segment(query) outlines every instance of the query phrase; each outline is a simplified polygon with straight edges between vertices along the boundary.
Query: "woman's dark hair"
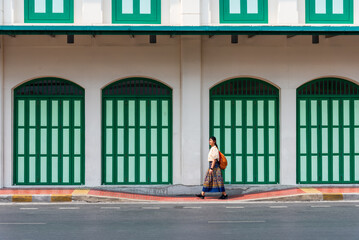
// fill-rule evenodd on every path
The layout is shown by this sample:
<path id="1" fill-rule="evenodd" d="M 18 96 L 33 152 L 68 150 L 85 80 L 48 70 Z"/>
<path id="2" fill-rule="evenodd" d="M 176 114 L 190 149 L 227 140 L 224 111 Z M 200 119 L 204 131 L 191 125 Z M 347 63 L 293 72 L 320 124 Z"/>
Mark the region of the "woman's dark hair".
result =
<path id="1" fill-rule="evenodd" d="M 216 147 L 218 148 L 218 146 L 216 142 L 216 137 L 212 136 L 209 138 L 212 139 L 214 142 Z"/>

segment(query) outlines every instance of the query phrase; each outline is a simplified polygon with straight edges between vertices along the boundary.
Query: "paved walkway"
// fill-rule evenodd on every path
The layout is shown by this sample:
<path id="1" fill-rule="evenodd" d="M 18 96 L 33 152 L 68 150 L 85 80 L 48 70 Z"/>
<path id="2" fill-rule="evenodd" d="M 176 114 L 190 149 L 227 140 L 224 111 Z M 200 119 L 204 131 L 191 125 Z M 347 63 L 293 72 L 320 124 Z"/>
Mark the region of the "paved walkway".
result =
<path id="1" fill-rule="evenodd" d="M 109 201 L 143 201 L 166 202 L 201 202 L 205 201 L 211 202 L 218 201 L 219 196 L 209 195 L 204 200 L 193 196 L 160 196 L 126 193 L 115 191 L 92 189 L 0 189 L 0 202 L 59 202 L 82 201 L 94 202 Z M 234 195 L 229 197 L 225 202 L 242 201 L 311 201 L 334 200 L 359 200 L 359 187 L 329 187 L 307 188 L 300 188 L 296 187 L 290 189 L 270 191 L 261 192 L 242 195 Z"/>

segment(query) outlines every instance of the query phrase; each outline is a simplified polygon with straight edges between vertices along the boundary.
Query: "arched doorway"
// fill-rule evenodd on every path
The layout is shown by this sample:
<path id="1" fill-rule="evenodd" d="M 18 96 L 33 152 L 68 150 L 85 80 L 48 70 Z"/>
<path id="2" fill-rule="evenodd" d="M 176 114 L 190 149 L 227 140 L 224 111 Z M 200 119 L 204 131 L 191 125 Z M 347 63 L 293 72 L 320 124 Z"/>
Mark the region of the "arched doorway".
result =
<path id="1" fill-rule="evenodd" d="M 14 185 L 69 185 L 84 184 L 84 93 L 84 89 L 77 85 L 69 81 L 62 79 L 49 77 L 32 80 L 21 85 L 14 90 Z"/>
<path id="2" fill-rule="evenodd" d="M 140 78 L 131 78 L 118 81 L 104 88 L 102 92 L 102 147 L 102 184 L 172 184 L 172 90 L 168 87 L 161 83 L 150 79 Z"/>
<path id="3" fill-rule="evenodd" d="M 297 182 L 302 184 L 309 183 L 359 183 L 359 86 L 349 81 L 338 78 L 321 78 L 307 83 L 297 89 Z"/>
<path id="4" fill-rule="evenodd" d="M 263 81 L 252 78 L 235 78 L 219 84 L 210 89 L 210 134 L 216 136 L 220 150 L 226 155 L 229 164 L 224 173 L 224 179 L 226 184 L 266 184 L 279 182 L 279 114 L 278 110 L 279 96 L 279 90 L 275 87 Z"/>

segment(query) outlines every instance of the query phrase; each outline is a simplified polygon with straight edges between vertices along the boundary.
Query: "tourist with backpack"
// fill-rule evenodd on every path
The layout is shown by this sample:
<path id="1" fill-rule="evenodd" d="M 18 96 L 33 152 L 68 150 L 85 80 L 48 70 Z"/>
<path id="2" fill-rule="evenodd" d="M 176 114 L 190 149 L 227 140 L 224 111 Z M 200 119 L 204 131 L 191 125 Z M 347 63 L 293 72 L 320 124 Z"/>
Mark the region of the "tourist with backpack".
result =
<path id="1" fill-rule="evenodd" d="M 218 199 L 225 199 L 229 198 L 225 191 L 223 178 L 221 170 L 225 169 L 227 165 L 227 161 L 224 156 L 218 149 L 218 147 L 216 143 L 216 139 L 213 135 L 209 140 L 209 145 L 210 143 L 211 148 L 208 155 L 209 168 L 206 174 L 206 175 L 201 194 L 196 194 L 197 197 L 204 199 L 205 197 L 205 193 L 208 192 L 222 192 L 222 196 Z"/>

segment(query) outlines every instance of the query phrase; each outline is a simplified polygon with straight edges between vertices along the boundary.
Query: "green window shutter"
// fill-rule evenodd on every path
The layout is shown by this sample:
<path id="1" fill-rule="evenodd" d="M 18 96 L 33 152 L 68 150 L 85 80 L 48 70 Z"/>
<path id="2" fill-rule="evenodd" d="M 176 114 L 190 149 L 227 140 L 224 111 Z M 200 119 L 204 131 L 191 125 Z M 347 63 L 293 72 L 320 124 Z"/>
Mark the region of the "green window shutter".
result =
<path id="1" fill-rule="evenodd" d="M 268 0 L 220 0 L 220 23 L 268 23 Z"/>
<path id="2" fill-rule="evenodd" d="M 74 23 L 74 4 L 73 0 L 25 0 L 24 5 L 25 5 L 24 10 L 24 17 L 25 23 Z"/>
<path id="3" fill-rule="evenodd" d="M 322 78 L 307 83 L 297 89 L 297 183 L 302 184 L 338 184 L 359 183 L 359 145 L 357 139 L 359 139 L 359 86 L 343 79 L 335 78 Z"/>
<path id="4" fill-rule="evenodd" d="M 335 23 L 339 24 L 348 23 L 353 23 L 353 0 L 306 0 L 306 23 Z"/>
<path id="5" fill-rule="evenodd" d="M 275 87 L 258 79 L 248 78 L 235 78 L 219 84 L 210 89 L 210 135 L 217 137 L 217 143 L 221 152 L 226 156 L 228 163 L 223 175 L 226 184 L 274 184 L 279 183 L 279 90 Z"/>
<path id="6" fill-rule="evenodd" d="M 142 24 L 161 24 L 161 0 L 112 0 L 112 19 L 113 23 L 121 23 Z"/>
<path id="7" fill-rule="evenodd" d="M 84 115 L 84 89 L 74 83 L 58 78 L 42 78 L 27 82 L 14 89 L 14 185 L 79 185 L 84 184 L 85 146 L 84 126 L 85 122 Z"/>
<path id="8" fill-rule="evenodd" d="M 102 90 L 102 183 L 106 185 L 167 184 L 172 184 L 172 89 L 160 83 L 153 80 L 142 78 L 130 78 L 115 82 Z"/>

